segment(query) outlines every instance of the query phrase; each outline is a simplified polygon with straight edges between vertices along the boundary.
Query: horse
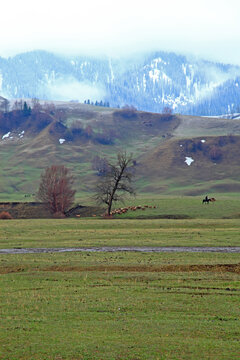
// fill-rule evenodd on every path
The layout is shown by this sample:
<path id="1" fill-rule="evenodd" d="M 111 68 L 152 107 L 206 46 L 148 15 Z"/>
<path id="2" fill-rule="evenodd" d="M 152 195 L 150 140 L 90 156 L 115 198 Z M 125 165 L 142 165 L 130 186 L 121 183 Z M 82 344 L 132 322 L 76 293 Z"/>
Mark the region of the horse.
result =
<path id="1" fill-rule="evenodd" d="M 204 198 L 202 201 L 202 203 L 206 203 L 209 204 L 209 202 L 214 202 L 217 200 L 214 198 Z"/>

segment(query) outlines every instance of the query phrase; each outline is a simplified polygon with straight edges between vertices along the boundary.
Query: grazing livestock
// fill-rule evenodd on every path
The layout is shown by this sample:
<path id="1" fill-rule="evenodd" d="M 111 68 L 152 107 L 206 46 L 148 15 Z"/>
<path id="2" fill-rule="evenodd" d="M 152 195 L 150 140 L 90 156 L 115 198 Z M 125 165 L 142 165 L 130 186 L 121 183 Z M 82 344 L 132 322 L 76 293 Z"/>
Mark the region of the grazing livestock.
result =
<path id="1" fill-rule="evenodd" d="M 143 205 L 139 205 L 137 206 L 130 206 L 123 208 L 119 208 L 112 211 L 111 211 L 110 215 L 120 215 L 126 213 L 130 210 L 130 211 L 143 210 L 143 211 L 147 209 L 147 208 L 152 209 L 152 208 L 156 209 L 156 206 L 151 206 L 147 205 L 141 206 Z"/>

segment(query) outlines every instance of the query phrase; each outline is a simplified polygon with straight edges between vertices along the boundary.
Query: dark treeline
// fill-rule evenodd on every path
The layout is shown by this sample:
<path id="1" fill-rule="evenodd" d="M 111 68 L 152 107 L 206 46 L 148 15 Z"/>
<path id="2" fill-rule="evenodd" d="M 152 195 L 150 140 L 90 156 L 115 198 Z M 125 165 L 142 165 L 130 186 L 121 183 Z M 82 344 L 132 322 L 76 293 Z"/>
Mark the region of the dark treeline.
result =
<path id="1" fill-rule="evenodd" d="M 84 104 L 95 106 L 106 107 L 110 107 L 110 105 L 108 101 L 106 102 L 102 100 L 100 101 L 96 101 L 94 102 L 89 99 L 85 100 L 84 99 Z"/>

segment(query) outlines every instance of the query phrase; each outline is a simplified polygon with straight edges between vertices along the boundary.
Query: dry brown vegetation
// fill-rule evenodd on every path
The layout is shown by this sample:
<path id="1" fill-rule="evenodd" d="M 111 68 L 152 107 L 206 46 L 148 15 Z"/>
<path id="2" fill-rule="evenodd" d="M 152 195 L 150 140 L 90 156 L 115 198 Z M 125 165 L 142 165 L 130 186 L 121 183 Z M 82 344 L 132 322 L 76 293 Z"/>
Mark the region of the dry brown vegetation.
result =
<path id="1" fill-rule="evenodd" d="M 3 212 L 0 212 L 0 219 L 5 220 L 13 219 L 12 218 L 12 216 L 8 213 L 10 212 L 5 211 L 1 211 Z"/>
<path id="2" fill-rule="evenodd" d="M 32 219 L 51 218 L 54 216 L 50 211 L 45 205 L 44 203 L 36 202 L 0 202 L 0 212 L 8 212 L 12 218 L 17 219 Z M 93 214 L 102 215 L 103 211 L 100 207 L 85 206 L 77 205 L 65 213 L 67 217 L 77 217 L 75 216 L 88 217 L 93 216 Z"/>
<path id="3" fill-rule="evenodd" d="M 79 266 L 57 265 L 43 267 L 36 269 L 31 268 L 31 270 L 39 271 L 54 272 L 87 272 L 85 271 L 102 272 L 106 273 L 109 272 L 143 272 L 147 273 L 176 272 L 188 272 L 206 272 L 225 273 L 229 272 L 231 273 L 240 274 L 240 263 L 236 264 L 211 264 L 173 265 L 163 265 L 159 266 L 147 265 L 140 265 L 136 266 L 130 265 L 115 265 Z M 11 273 L 24 272 L 28 271 L 28 267 L 20 266 L 16 266 L 12 266 L 4 267 L 0 267 L 0 274 L 6 274 Z"/>

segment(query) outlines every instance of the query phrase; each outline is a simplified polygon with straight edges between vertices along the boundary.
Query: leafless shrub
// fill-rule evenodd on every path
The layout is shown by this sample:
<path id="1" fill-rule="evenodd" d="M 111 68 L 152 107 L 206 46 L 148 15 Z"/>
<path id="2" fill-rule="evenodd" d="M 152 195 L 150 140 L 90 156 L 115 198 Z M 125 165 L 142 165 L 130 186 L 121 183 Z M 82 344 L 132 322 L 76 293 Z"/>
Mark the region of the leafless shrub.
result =
<path id="1" fill-rule="evenodd" d="M 102 158 L 98 156 L 95 156 L 92 162 L 92 169 L 95 171 L 97 171 L 97 175 L 99 176 L 103 176 L 106 175 L 109 170 L 109 167 L 108 162 L 106 158 Z"/>
<path id="2" fill-rule="evenodd" d="M 171 108 L 166 106 L 167 107 L 164 107 L 162 112 L 161 117 L 163 120 L 168 121 L 172 119 L 173 117 L 173 112 Z"/>
<path id="3" fill-rule="evenodd" d="M 132 120 L 137 118 L 137 109 L 133 106 L 126 105 L 121 109 L 116 111 L 112 114 L 116 117 L 120 117 L 126 119 Z"/>
<path id="4" fill-rule="evenodd" d="M 50 212 L 54 214 L 63 214 L 70 208 L 74 201 L 75 190 L 72 189 L 73 182 L 73 178 L 69 170 L 65 166 L 61 165 L 53 165 L 47 168 L 43 174 L 42 173 L 39 189 L 37 195 L 37 199 L 38 199 L 45 203 Z"/>
<path id="5" fill-rule="evenodd" d="M 8 220 L 13 218 L 12 217 L 10 213 L 6 211 L 2 211 L 0 214 L 0 219 L 4 220 Z"/>
<path id="6" fill-rule="evenodd" d="M 209 152 L 209 156 L 211 160 L 216 161 L 220 161 L 222 158 L 222 152 L 218 147 L 214 145 L 214 146 L 211 147 Z"/>

